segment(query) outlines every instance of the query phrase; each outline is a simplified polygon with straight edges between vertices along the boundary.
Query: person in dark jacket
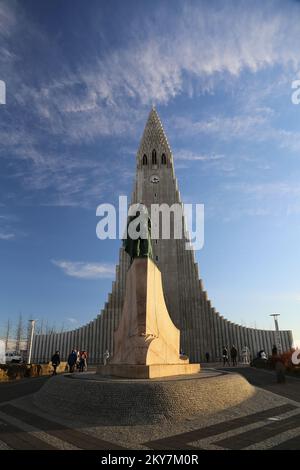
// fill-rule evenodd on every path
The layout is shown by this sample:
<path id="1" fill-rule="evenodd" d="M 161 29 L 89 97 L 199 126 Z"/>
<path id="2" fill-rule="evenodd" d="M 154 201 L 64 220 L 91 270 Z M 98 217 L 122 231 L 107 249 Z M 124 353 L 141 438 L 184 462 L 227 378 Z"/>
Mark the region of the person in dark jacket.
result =
<path id="1" fill-rule="evenodd" d="M 227 362 L 228 366 L 230 366 L 229 361 L 228 355 L 228 351 L 226 347 L 224 345 L 223 348 L 222 354 L 223 360 L 223 366 L 227 365 L 226 364 Z"/>
<path id="2" fill-rule="evenodd" d="M 69 370 L 72 374 L 74 371 L 77 360 L 77 352 L 74 350 L 73 349 L 68 358 L 68 362 Z"/>
<path id="3" fill-rule="evenodd" d="M 51 359 L 53 370 L 52 376 L 53 375 L 57 375 L 57 374 L 56 370 L 60 363 L 60 355 L 59 351 L 56 351 L 54 355 L 53 355 Z"/>
<path id="4" fill-rule="evenodd" d="M 234 366 L 238 365 L 237 364 L 237 357 L 238 353 L 237 349 L 233 344 L 230 351 L 230 354 L 233 367 Z"/>

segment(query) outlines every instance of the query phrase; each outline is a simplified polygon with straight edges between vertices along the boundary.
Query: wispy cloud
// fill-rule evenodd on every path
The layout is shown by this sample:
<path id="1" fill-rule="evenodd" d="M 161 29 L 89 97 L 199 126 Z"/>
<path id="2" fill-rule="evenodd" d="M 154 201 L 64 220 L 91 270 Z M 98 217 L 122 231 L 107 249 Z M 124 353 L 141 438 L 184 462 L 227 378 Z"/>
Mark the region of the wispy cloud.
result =
<path id="1" fill-rule="evenodd" d="M 77 278 L 90 280 L 106 278 L 113 278 L 115 274 L 115 266 L 112 264 L 100 263 L 80 262 L 76 262 L 64 260 L 52 260 L 53 264 L 58 267 L 68 276 Z"/>
<path id="2" fill-rule="evenodd" d="M 232 117 L 228 117 L 224 115 L 217 116 L 214 116 L 210 118 L 199 121 L 194 121 L 190 118 L 178 118 L 174 120 L 175 127 L 183 131 L 189 135 L 193 135 L 202 133 L 205 134 L 212 134 L 216 135 L 220 138 L 228 140 L 247 136 L 250 140 L 253 136 L 253 132 L 257 133 L 257 129 L 266 123 L 267 121 L 266 117 L 262 115 L 251 116 L 245 115 L 240 115 Z"/>
<path id="3" fill-rule="evenodd" d="M 230 204 L 227 203 L 225 212 L 222 205 L 217 205 L 210 209 L 213 216 L 220 215 L 225 222 L 229 222 L 240 219 L 242 217 L 256 217 L 270 217 L 274 220 L 280 221 L 280 223 L 286 222 L 286 217 L 298 216 L 300 209 L 300 185 L 296 182 L 278 180 L 272 182 L 254 183 L 256 182 L 249 183 L 248 181 L 227 183 L 221 186 L 222 196 L 226 201 L 229 196 Z M 221 195 L 219 194 L 220 201 Z"/>
<path id="4" fill-rule="evenodd" d="M 281 198 L 285 196 L 291 196 L 293 197 L 300 196 L 300 186 L 298 182 L 294 183 L 290 181 L 274 181 L 272 182 L 266 182 L 261 184 L 244 182 L 224 185 L 224 188 L 229 191 L 234 191 L 242 192 L 246 194 L 251 195 L 258 199 L 263 199 L 267 196 L 274 198 L 276 197 Z"/>
<path id="5" fill-rule="evenodd" d="M 17 236 L 26 236 L 26 234 L 16 226 L 18 219 L 14 214 L 6 213 L 2 213 L 4 214 L 0 214 L 0 240 L 6 241 L 15 239 Z"/>
<path id="6" fill-rule="evenodd" d="M 181 149 L 174 152 L 174 157 L 175 155 L 176 160 L 185 161 L 189 161 L 194 162 L 198 161 L 203 162 L 211 162 L 225 158 L 225 155 L 221 154 L 204 154 L 196 153 L 188 149 Z"/>
<path id="7" fill-rule="evenodd" d="M 6 37 L 10 35 L 16 23 L 16 20 L 14 12 L 14 6 L 15 2 L 14 1 L 10 2 L 3 1 L 0 5 L 0 34 Z"/>
<path id="8" fill-rule="evenodd" d="M 73 325 L 74 325 L 78 324 L 78 320 L 77 319 L 72 317 L 69 317 L 65 319 L 67 320 L 67 321 Z"/>
<path id="9" fill-rule="evenodd" d="M 299 61 L 298 45 L 299 34 L 298 25 L 299 5 L 288 1 L 289 8 L 283 7 L 279 1 L 267 2 L 263 6 L 258 1 L 250 4 L 227 1 L 213 4 L 186 2 L 178 15 L 162 6 L 158 9 L 155 22 L 141 17 L 137 25 L 132 19 L 132 36 L 125 44 L 105 53 L 101 52 L 75 70 L 65 64 L 59 76 L 38 79 L 35 88 L 22 83 L 15 97 L 19 105 L 23 105 L 39 118 L 49 132 L 72 141 L 89 140 L 101 135 L 110 135 L 133 131 L 140 114 L 136 104 L 149 106 L 152 102 L 166 103 L 181 93 L 200 93 L 208 87 L 215 88 L 209 77 L 215 77 L 217 83 L 226 74 L 236 78 L 246 69 L 255 72 L 274 65 L 298 67 Z M 247 123 L 235 122 L 235 128 L 247 127 Z M 259 36 L 261 47 L 256 47 Z M 59 45 L 55 43 L 51 46 L 58 49 Z M 128 120 L 129 108 L 132 119 Z M 218 123 L 207 123 L 213 127 Z"/>
<path id="10" fill-rule="evenodd" d="M 177 95 L 183 92 L 197 93 L 209 88 L 213 89 L 216 82 L 209 79 L 214 76 L 218 81 L 227 74 L 236 78 L 246 69 L 254 73 L 265 68 L 276 65 L 297 67 L 299 60 L 297 41 L 299 37 L 298 23 L 299 7 L 295 2 L 289 2 L 283 7 L 279 1 L 266 2 L 262 7 L 261 2 L 251 2 L 251 5 L 244 2 L 227 1 L 221 2 L 196 4 L 192 2 L 186 2 L 178 14 L 162 7 L 158 9 L 154 22 L 142 18 L 138 25 L 139 31 L 136 31 L 136 25 L 131 25 L 133 29 L 133 40 L 109 54 L 100 58 L 92 68 L 86 68 L 81 73 L 80 78 L 94 94 L 89 95 L 86 102 L 94 104 L 95 96 L 115 106 L 119 101 L 120 95 L 138 99 L 143 104 L 149 105 L 152 101 L 159 103 L 166 103 Z M 192 78 L 197 78 L 197 84 L 191 86 Z M 259 36 L 260 47 L 256 47 Z"/>
<path id="11" fill-rule="evenodd" d="M 10 233 L 0 232 L 0 240 L 9 240 L 14 239 L 16 235 L 14 233 Z"/>
<path id="12" fill-rule="evenodd" d="M 221 83 L 237 80 L 245 70 L 254 74 L 269 67 L 277 66 L 295 71 L 299 64 L 299 22 L 300 6 L 291 1 L 281 2 L 275 0 L 268 2 L 225 2 L 184 2 L 178 10 L 162 5 L 156 10 L 153 19 L 133 15 L 123 32 L 125 40 L 110 49 L 95 49 L 76 66 L 61 56 L 61 43 L 49 37 L 32 22 L 18 2 L 2 2 L 0 8 L 0 33 L 6 53 L 1 55 L 7 59 L 3 64 L 3 72 L 9 82 L 10 107 L 4 110 L 7 119 L 3 119 L 0 131 L 2 146 L 1 157 L 10 159 L 10 168 L 14 169 L 13 158 L 26 162 L 23 169 L 18 168 L 15 175 L 27 190 L 41 191 L 49 187 L 54 195 L 50 199 L 53 204 L 78 205 L 83 191 L 85 195 L 84 205 L 97 191 L 97 170 L 93 168 L 95 184 L 85 178 L 91 168 L 85 167 L 81 156 L 69 158 L 76 146 L 89 144 L 111 136 L 138 136 L 150 103 L 166 104 L 182 93 L 192 96 L 214 91 Z M 276 139 L 281 146 L 299 150 L 299 134 L 288 130 L 277 130 L 268 125 L 270 117 L 266 108 L 253 115 L 216 116 L 200 121 L 178 121 L 177 125 L 195 134 L 200 133 L 215 135 L 222 139 L 241 138 Z M 31 43 L 41 42 L 44 49 L 51 50 L 51 69 L 44 73 L 37 68 L 33 86 L 31 64 L 27 69 L 25 59 L 20 71 L 20 57 L 15 55 L 16 45 L 24 35 L 28 51 Z M 183 165 L 190 161 L 211 161 L 221 157 L 190 153 L 179 157 Z M 53 142 L 64 146 L 63 154 L 57 151 Z M 100 24 L 103 19 L 97 9 L 94 13 Z M 15 115 L 10 116 L 10 108 Z M 113 170 L 118 171 L 118 164 Z M 23 118 L 14 119 L 17 115 Z"/>
<path id="13" fill-rule="evenodd" d="M 179 117 L 172 120 L 175 128 L 183 133 L 187 136 L 193 136 L 202 135 L 215 136 L 216 139 L 230 142 L 239 140 L 250 142 L 268 142 L 275 143 L 280 148 L 288 149 L 293 152 L 298 152 L 300 149 L 300 132 L 296 130 L 287 130 L 273 123 L 274 112 L 270 112 L 270 108 L 262 108 L 252 109 L 247 106 L 244 114 L 240 114 L 233 116 L 217 115 L 201 120 L 194 120 L 191 118 Z"/>

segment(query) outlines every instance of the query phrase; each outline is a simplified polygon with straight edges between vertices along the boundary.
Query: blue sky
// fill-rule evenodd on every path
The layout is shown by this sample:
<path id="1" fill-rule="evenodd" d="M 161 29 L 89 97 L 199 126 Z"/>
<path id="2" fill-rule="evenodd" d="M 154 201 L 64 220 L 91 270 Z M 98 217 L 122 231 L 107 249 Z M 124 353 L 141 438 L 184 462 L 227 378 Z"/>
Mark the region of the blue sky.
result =
<path id="1" fill-rule="evenodd" d="M 115 203 L 119 194 L 131 194 L 135 169 L 135 155 L 151 105 L 155 102 L 173 151 L 177 177 L 184 202 L 205 203 L 205 246 L 196 254 L 205 287 L 216 309 L 232 321 L 263 328 L 273 327 L 270 312 L 281 312 L 280 327 L 293 330 L 295 339 L 300 343 L 300 262 L 299 250 L 300 228 L 300 106 L 292 103 L 292 82 L 300 77 L 300 3 L 295 1 L 166 1 L 32 0 L 20 1 L 0 1 L 0 79 L 7 83 L 6 105 L 0 106 L 0 329 L 9 317 L 16 319 L 21 312 L 24 318 L 34 317 L 67 329 L 78 326 L 95 317 L 102 307 L 110 290 L 120 241 L 101 241 L 96 238 L 96 207 L 103 202 Z"/>

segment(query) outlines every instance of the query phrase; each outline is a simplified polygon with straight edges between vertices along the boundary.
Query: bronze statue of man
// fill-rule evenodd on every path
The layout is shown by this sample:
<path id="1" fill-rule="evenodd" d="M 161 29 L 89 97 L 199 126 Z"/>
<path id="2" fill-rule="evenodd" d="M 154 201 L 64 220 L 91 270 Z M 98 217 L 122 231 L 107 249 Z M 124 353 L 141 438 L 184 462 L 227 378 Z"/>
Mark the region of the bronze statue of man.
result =
<path id="1" fill-rule="evenodd" d="M 127 238 L 123 240 L 123 244 L 125 251 L 129 254 L 130 258 L 130 265 L 135 258 L 141 258 L 148 257 L 153 259 L 152 247 L 151 240 L 151 220 L 149 216 L 143 211 L 137 211 L 135 215 L 128 216 L 127 229 L 127 233 L 126 231 Z M 130 232 L 132 233 L 130 226 L 131 223 L 133 223 L 132 229 L 136 232 L 136 237 L 131 237 Z"/>

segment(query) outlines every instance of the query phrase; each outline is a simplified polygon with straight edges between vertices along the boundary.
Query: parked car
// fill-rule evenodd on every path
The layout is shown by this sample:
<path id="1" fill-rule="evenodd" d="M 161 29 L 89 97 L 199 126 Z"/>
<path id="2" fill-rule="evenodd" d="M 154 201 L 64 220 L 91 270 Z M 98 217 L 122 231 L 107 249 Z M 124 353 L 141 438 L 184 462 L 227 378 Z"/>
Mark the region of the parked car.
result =
<path id="1" fill-rule="evenodd" d="M 6 363 L 21 363 L 22 361 L 22 357 L 17 352 L 13 351 L 14 352 L 6 352 L 5 356 L 6 358 Z"/>

